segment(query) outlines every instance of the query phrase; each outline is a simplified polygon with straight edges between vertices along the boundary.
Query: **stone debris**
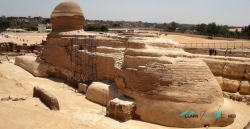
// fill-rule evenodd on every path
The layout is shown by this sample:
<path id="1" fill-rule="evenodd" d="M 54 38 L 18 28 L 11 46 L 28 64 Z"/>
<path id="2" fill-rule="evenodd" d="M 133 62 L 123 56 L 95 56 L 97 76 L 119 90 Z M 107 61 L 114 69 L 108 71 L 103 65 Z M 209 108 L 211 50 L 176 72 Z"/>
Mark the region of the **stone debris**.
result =
<path id="1" fill-rule="evenodd" d="M 228 92 L 237 93 L 237 92 L 244 95 L 250 95 L 250 86 L 249 81 L 247 81 L 239 79 L 238 80 L 219 76 L 217 77 L 216 78 L 219 84 L 220 85 L 222 90 Z"/>
<path id="2" fill-rule="evenodd" d="M 248 105 L 250 105 L 250 95 L 242 95 L 238 93 L 235 93 L 223 92 L 223 96 L 226 98 L 231 99 L 235 101 L 246 103 Z"/>
<path id="3" fill-rule="evenodd" d="M 78 85 L 78 91 L 81 93 L 87 93 L 87 90 L 88 86 L 86 84 L 80 83 Z"/>
<path id="4" fill-rule="evenodd" d="M 247 94 L 250 95 L 250 86 L 249 81 L 243 81 L 240 83 L 239 92 L 239 93 L 243 94 Z"/>
<path id="5" fill-rule="evenodd" d="M 33 93 L 33 97 L 37 97 L 39 98 L 48 105 L 51 110 L 56 110 L 56 111 L 60 109 L 59 106 L 58 100 L 56 99 L 57 98 L 43 89 L 38 87 L 34 87 Z"/>
<path id="6" fill-rule="evenodd" d="M 129 100 L 128 98 L 120 97 L 121 98 L 116 98 L 110 101 L 109 102 L 107 106 L 106 112 L 107 116 L 111 116 L 110 117 L 126 122 L 125 121 L 131 120 L 130 119 L 134 118 L 135 113 L 136 105 L 133 101 L 134 100 Z"/>
<path id="7" fill-rule="evenodd" d="M 15 97 L 11 95 L 7 96 L 9 97 L 5 97 L 1 98 L 1 101 L 12 101 L 10 100 L 15 101 L 21 101 L 19 100 L 23 101 L 27 99 L 27 97 L 26 96 L 22 97 Z"/>

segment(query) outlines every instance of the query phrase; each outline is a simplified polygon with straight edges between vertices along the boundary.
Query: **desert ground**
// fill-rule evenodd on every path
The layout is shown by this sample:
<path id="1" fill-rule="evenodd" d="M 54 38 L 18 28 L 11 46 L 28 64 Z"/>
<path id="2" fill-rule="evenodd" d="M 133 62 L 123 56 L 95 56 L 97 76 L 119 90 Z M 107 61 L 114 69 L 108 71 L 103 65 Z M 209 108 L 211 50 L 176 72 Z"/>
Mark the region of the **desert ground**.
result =
<path id="1" fill-rule="evenodd" d="M 46 40 L 47 34 L 49 33 L 40 33 L 34 32 L 31 32 L 27 33 L 3 33 L 5 34 L 13 36 L 13 38 L 5 38 L 1 36 L 3 35 L 0 35 L 1 39 L 0 37 L 0 42 L 11 42 L 19 44 L 17 45 L 22 45 L 24 43 L 29 44 L 27 45 L 33 44 L 37 44 L 35 43 L 39 44 L 42 43 L 42 40 Z M 19 38 L 16 38 L 17 37 Z"/>
<path id="2" fill-rule="evenodd" d="M 13 64 L 6 60 L 5 56 L 1 56 L 2 63 L 0 65 L 0 99 L 6 97 L 12 96 L 14 98 L 21 98 L 26 100 L 12 101 L 0 101 L 0 129 L 42 129 L 46 128 L 55 129 L 59 128 L 70 129 L 109 129 L 175 129 L 172 127 L 167 127 L 163 126 L 140 121 L 138 120 L 130 120 L 126 122 L 121 122 L 105 116 L 105 108 L 102 106 L 86 99 L 84 94 L 79 93 L 74 89 L 70 83 L 62 79 L 56 78 L 43 78 L 35 77 L 31 74 L 20 67 Z M 231 125 L 226 127 L 211 127 L 211 129 L 241 129 L 250 121 L 250 106 L 240 102 L 229 100 L 234 107 L 236 116 L 235 122 Z M 52 111 L 37 98 L 33 98 L 33 90 L 34 86 L 38 86 L 46 90 L 58 98 L 60 107 L 60 111 Z M 165 38 L 172 39 L 180 43 L 197 41 L 195 42 L 208 42 L 212 40 L 178 35 L 168 35 L 163 37 Z M 29 40 L 30 44 L 32 42 L 40 41 L 46 37 L 47 33 L 21 34 L 17 35 L 22 39 Z M 4 38 L 0 37 L 0 42 L 6 42 L 11 41 L 22 44 L 19 39 Z M 221 40 L 217 41 L 221 43 Z"/>
<path id="3" fill-rule="evenodd" d="M 108 128 L 117 129 L 151 129 L 155 128 L 162 129 L 172 129 L 172 127 L 167 127 L 135 120 L 131 120 L 126 122 L 121 122 L 110 118 L 105 116 L 105 108 L 98 104 L 92 102 L 86 99 L 84 94 L 78 93 L 72 88 L 70 83 L 58 78 L 43 78 L 35 77 L 31 74 L 23 69 L 7 61 L 3 61 L 0 65 L 0 98 L 5 97 L 12 96 L 15 98 L 25 98 L 25 100 L 13 101 L 0 101 L 0 114 L 1 118 L 0 123 L 0 129 L 7 129 L 5 128 L 14 129 L 23 129 L 21 128 L 30 129 L 35 129 L 50 128 L 81 129 L 85 128 L 98 129 Z M 249 111 L 250 107 L 243 103 L 235 101 L 229 100 L 234 107 L 236 116 L 235 122 L 231 125 L 226 127 L 211 127 L 211 129 L 238 129 L 242 128 L 247 124 L 250 119 L 250 113 Z M 46 106 L 37 98 L 33 97 L 33 86 L 38 86 L 48 91 L 52 94 L 57 97 L 60 107 L 60 111 L 52 111 Z"/>

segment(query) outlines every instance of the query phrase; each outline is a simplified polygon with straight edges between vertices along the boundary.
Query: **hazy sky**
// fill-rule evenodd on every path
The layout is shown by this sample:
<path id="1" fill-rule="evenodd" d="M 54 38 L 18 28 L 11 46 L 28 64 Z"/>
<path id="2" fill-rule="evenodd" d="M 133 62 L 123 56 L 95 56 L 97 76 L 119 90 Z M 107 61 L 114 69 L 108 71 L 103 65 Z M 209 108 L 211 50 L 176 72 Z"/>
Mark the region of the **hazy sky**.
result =
<path id="1" fill-rule="evenodd" d="M 218 24 L 237 26 L 245 26 L 250 24 L 250 0 L 73 0 L 80 5 L 84 13 L 86 19 L 97 20 L 116 20 L 133 21 L 137 21 L 163 23 L 168 23 L 174 21 L 180 23 L 196 24 L 201 23 L 206 23 L 215 22 Z M 0 2 L 0 15 L 11 16 L 36 16 L 49 17 L 55 6 L 64 0 L 2 0 Z"/>

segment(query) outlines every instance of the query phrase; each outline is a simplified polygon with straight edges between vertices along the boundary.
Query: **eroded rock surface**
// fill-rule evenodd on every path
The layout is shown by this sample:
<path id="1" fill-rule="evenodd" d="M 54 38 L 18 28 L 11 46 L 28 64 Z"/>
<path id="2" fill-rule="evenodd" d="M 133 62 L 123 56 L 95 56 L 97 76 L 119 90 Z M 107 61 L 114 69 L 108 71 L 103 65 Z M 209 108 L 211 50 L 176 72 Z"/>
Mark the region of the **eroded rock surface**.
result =
<path id="1" fill-rule="evenodd" d="M 51 67 L 45 73 L 50 76 L 56 76 L 64 78 L 76 84 L 81 83 L 92 83 L 88 88 L 86 96 L 90 100 L 100 104 L 107 105 L 110 100 L 116 97 L 115 86 L 123 95 L 132 99 L 136 107 L 134 113 L 137 118 L 145 121 L 162 125 L 180 127 L 204 127 L 204 125 L 215 126 L 226 126 L 232 123 L 234 119 L 215 117 L 217 114 L 201 119 L 200 113 L 206 110 L 215 113 L 222 111 L 228 114 L 235 114 L 231 104 L 225 101 L 219 84 L 210 70 L 207 64 L 192 54 L 186 52 L 182 49 L 183 45 L 173 41 L 155 37 L 128 36 L 108 36 L 88 33 L 84 32 L 82 28 L 84 16 L 79 6 L 71 2 L 58 5 L 51 14 L 51 21 L 53 25 L 52 32 L 48 34 L 47 41 L 42 52 L 36 59 Z M 187 111 L 198 117 L 195 118 L 188 118 L 180 114 Z M 238 76 L 238 72 L 230 72 L 231 66 L 227 70 L 233 76 Z M 99 83 L 105 80 L 115 83 L 116 84 Z M 24 64 L 22 67 L 27 68 L 30 63 Z M 228 90 L 234 90 L 237 88 L 233 87 Z M 218 66 L 225 67 L 224 63 Z M 239 69 L 239 73 L 245 70 Z M 72 21 L 77 24 L 71 24 Z"/>
<path id="2" fill-rule="evenodd" d="M 48 105 L 51 110 L 60 110 L 59 104 L 57 98 L 43 89 L 38 87 L 34 87 L 33 92 L 33 97 L 37 97 L 39 98 Z"/>

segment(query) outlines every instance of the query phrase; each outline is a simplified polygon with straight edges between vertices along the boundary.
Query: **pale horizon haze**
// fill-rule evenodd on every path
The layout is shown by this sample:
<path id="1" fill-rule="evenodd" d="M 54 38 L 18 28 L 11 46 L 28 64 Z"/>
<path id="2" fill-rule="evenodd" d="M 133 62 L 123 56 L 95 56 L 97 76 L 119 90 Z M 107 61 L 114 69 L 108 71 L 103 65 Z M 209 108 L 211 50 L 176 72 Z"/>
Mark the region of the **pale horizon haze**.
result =
<path id="1" fill-rule="evenodd" d="M 234 26 L 248 26 L 250 23 L 250 0 L 74 0 L 74 2 L 78 3 L 81 7 L 84 13 L 86 19 L 95 20 L 131 21 L 138 21 L 154 23 L 169 23 L 173 21 L 184 24 L 192 24 L 207 23 L 215 22 L 216 24 Z M 67 2 L 62 0 L 40 0 L 42 1 L 34 0 L 0 0 L 0 16 L 4 15 L 7 17 L 11 16 L 24 17 L 33 16 L 31 17 L 40 16 L 49 18 L 51 13 L 56 6 L 57 5 L 62 2 Z"/>

